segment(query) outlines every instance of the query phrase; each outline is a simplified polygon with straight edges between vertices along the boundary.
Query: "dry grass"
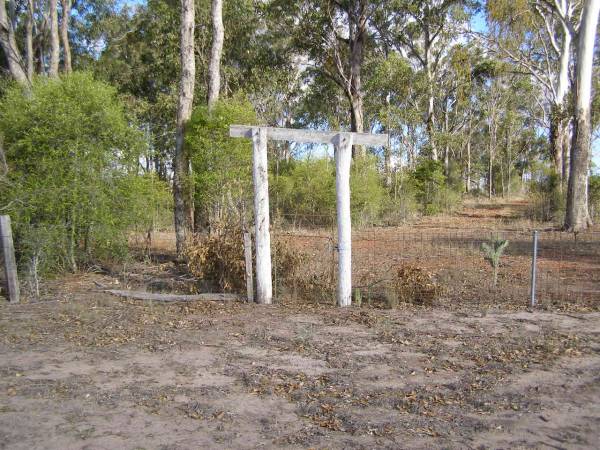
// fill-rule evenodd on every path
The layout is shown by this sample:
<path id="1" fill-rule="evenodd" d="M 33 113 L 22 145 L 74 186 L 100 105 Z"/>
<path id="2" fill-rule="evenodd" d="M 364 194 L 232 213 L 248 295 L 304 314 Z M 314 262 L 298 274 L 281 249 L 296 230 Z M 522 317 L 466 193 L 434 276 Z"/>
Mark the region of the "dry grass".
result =
<path id="1" fill-rule="evenodd" d="M 433 275 L 422 268 L 411 264 L 403 264 L 398 268 L 392 283 L 394 297 L 400 302 L 411 303 L 423 305 L 432 305 L 441 293 L 441 288 L 434 279 Z"/>
<path id="2" fill-rule="evenodd" d="M 245 264 L 242 228 L 230 226 L 222 229 L 215 233 L 206 236 L 200 235 L 194 237 L 193 241 L 189 243 L 186 250 L 187 266 L 191 274 L 212 284 L 215 289 L 226 292 L 245 292 Z"/>

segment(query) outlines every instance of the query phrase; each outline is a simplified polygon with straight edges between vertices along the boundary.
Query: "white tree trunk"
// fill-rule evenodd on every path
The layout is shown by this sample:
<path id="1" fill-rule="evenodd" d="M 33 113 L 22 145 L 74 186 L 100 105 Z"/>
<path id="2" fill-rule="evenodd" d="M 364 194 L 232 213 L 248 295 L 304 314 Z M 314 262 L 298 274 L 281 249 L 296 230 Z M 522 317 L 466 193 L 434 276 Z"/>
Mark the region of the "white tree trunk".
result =
<path id="1" fill-rule="evenodd" d="M 469 130 L 469 135 L 467 139 L 467 162 L 466 173 L 465 192 L 468 193 L 470 192 L 471 178 L 471 135 Z"/>
<path id="2" fill-rule="evenodd" d="M 191 116 L 192 112 L 195 77 L 194 34 L 195 9 L 193 0 L 181 0 L 180 58 L 181 64 L 181 74 L 178 103 L 176 131 L 176 146 L 173 164 L 174 219 L 176 235 L 177 254 L 179 259 L 183 258 L 187 236 L 191 229 L 191 194 L 190 165 L 189 156 L 184 148 L 185 134 L 185 126 Z"/>
<path id="3" fill-rule="evenodd" d="M 223 46 L 224 38 L 224 29 L 222 17 L 222 0 L 212 0 L 212 22 L 213 32 L 211 53 L 208 71 L 208 107 L 211 111 L 219 97 L 220 87 L 220 69 Z"/>
<path id="4" fill-rule="evenodd" d="M 33 0 L 28 0 L 27 5 L 27 14 L 25 27 L 26 55 L 26 64 L 27 76 L 29 80 L 32 80 L 34 71 L 34 65 L 33 42 L 33 34 L 34 12 Z"/>
<path id="5" fill-rule="evenodd" d="M 267 146 L 267 130 L 264 128 L 253 128 L 252 132 L 253 144 L 253 173 L 254 193 L 255 227 L 256 269 L 256 301 L 261 304 L 272 304 L 272 275 L 270 233 L 269 202 L 268 179 Z"/>
<path id="6" fill-rule="evenodd" d="M 338 141 L 335 149 L 336 171 L 337 220 L 338 230 L 338 306 L 345 307 L 351 305 L 352 285 L 351 271 L 352 273 L 351 214 L 350 169 L 352 158 L 352 151 L 353 137 L 349 134 L 341 133 L 338 137 Z"/>
<path id="7" fill-rule="evenodd" d="M 50 52 L 49 77 L 54 78 L 58 77 L 59 64 L 60 56 L 58 20 L 57 5 L 57 0 L 49 0 L 49 10 L 50 32 Z"/>
<path id="8" fill-rule="evenodd" d="M 560 60 L 560 66 L 558 77 L 557 96 L 557 103 L 562 105 L 568 92 L 570 82 L 569 77 L 571 46 L 572 38 L 570 33 L 566 26 L 563 26 L 563 40 L 561 45 L 559 58 Z"/>
<path id="9" fill-rule="evenodd" d="M 572 231 L 578 231 L 586 228 L 591 225 L 591 220 L 588 210 L 588 181 L 592 126 L 591 121 L 591 101 L 593 66 L 594 48 L 598 18 L 600 11 L 600 0 L 586 0 L 583 8 L 581 25 L 579 30 L 576 65 L 576 83 L 574 125 L 571 153 L 570 172 L 567 199 L 567 209 L 565 219 L 565 229 Z"/>
<path id="10" fill-rule="evenodd" d="M 426 128 L 429 141 L 429 145 L 431 150 L 431 158 L 435 161 L 437 161 L 439 157 L 437 147 L 435 140 L 435 109 L 434 100 L 435 96 L 434 91 L 434 75 L 431 66 L 431 43 L 428 30 L 427 28 L 425 35 L 425 69 L 427 77 L 427 93 L 428 99 L 426 121 Z"/>
<path id="11" fill-rule="evenodd" d="M 61 28 L 60 30 L 61 34 L 61 39 L 63 47 L 63 60 L 64 72 L 68 74 L 72 72 L 71 53 L 69 40 L 68 33 L 70 18 L 71 6 L 71 0 L 61 0 L 62 13 Z"/>
<path id="12" fill-rule="evenodd" d="M 9 18 L 7 14 L 5 1 L 0 1 L 0 44 L 3 50 L 8 63 L 10 74 L 16 81 L 23 84 L 27 84 L 29 80 L 23 65 L 22 57 L 16 42 L 12 18 Z"/>
<path id="13" fill-rule="evenodd" d="M 563 39 L 560 47 L 558 81 L 552 111 L 550 130 L 551 149 L 554 160 L 555 168 L 556 173 L 561 180 L 561 188 L 562 190 L 563 167 L 563 160 L 568 154 L 568 140 L 566 137 L 568 133 L 569 123 L 567 109 L 566 98 L 570 85 L 569 75 L 572 37 L 570 32 L 564 24 L 562 28 Z"/>
<path id="14" fill-rule="evenodd" d="M 351 55 L 350 58 L 350 91 L 351 113 L 351 131 L 360 133 L 364 132 L 364 111 L 362 85 L 361 76 L 362 66 L 364 59 L 363 53 L 364 41 L 364 36 L 366 32 L 366 24 L 361 26 L 357 23 L 355 40 L 351 41 L 350 48 Z M 354 157 L 364 158 L 366 155 L 366 150 L 364 146 L 357 145 L 353 147 Z"/>

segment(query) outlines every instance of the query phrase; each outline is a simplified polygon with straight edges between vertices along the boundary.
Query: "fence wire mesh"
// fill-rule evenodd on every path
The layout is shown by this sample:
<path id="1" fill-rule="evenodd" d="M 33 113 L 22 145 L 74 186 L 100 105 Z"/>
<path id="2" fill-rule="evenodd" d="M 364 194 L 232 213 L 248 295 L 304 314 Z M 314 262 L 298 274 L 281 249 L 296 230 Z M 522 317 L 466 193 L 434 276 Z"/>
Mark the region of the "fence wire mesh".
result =
<path id="1" fill-rule="evenodd" d="M 470 304 L 492 307 L 497 305 L 524 307 L 529 304 L 531 289 L 531 276 L 533 249 L 533 234 L 531 230 L 497 229 L 436 228 L 411 226 L 389 227 L 355 227 L 352 232 L 352 273 L 354 301 L 388 307 L 392 307 L 401 302 L 458 306 Z M 279 217 L 273 229 L 273 240 L 277 243 L 274 257 L 275 297 L 303 295 L 305 301 L 327 302 L 334 303 L 337 278 L 337 237 L 335 222 L 326 222 L 324 217 Z M 536 299 L 538 306 L 567 309 L 572 307 L 597 309 L 600 305 L 600 231 L 591 231 L 574 234 L 558 231 L 538 231 Z M 481 244 L 492 245 L 497 240 L 507 240 L 508 244 L 499 259 L 496 284 L 494 282 L 494 267 L 486 257 Z M 282 250 L 296 252 L 299 266 L 293 269 L 294 274 L 289 273 L 289 257 L 279 254 Z"/>
<path id="2" fill-rule="evenodd" d="M 384 307 L 392 307 L 403 302 L 444 306 L 478 305 L 487 307 L 502 306 L 526 307 L 530 301 L 533 236 L 531 229 L 511 229 L 509 225 L 495 228 L 474 228 L 421 225 L 383 226 L 355 226 L 352 231 L 352 281 L 354 302 Z M 274 296 L 279 299 L 290 298 L 308 302 L 335 304 L 338 272 L 337 227 L 333 215 L 283 215 L 272 210 L 272 251 Z M 600 309 L 600 230 L 572 233 L 542 229 L 538 234 L 536 297 L 538 307 Z M 68 245 L 44 238 L 61 227 L 49 226 L 35 235 L 24 249 L 32 248 L 31 252 L 23 257 L 20 272 L 22 284 L 31 282 L 32 264 L 42 266 L 54 251 L 67 269 Z M 126 232 L 123 237 L 134 248 L 145 249 L 150 247 L 174 251 L 174 238 L 171 231 L 150 234 L 140 229 Z M 484 257 L 481 245 L 499 239 L 508 240 L 508 245 L 499 260 L 497 281 L 494 285 L 494 268 Z M 99 235 L 117 239 L 113 230 L 107 229 Z M 84 252 L 87 242 L 78 242 L 78 252 Z M 113 252 L 109 245 L 104 251 Z M 40 248 L 39 258 L 34 250 Z"/>

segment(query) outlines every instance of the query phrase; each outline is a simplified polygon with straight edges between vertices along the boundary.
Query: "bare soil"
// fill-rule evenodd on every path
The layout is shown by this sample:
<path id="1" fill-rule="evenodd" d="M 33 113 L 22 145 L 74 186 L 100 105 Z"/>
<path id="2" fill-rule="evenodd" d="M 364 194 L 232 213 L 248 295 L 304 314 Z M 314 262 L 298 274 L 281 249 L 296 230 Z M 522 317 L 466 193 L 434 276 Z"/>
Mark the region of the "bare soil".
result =
<path id="1" fill-rule="evenodd" d="M 43 299 L 19 305 L 0 304 L 0 449 L 114 449 L 277 448 L 537 448 L 573 449 L 598 448 L 600 437 L 600 313 L 592 307 L 529 310 L 491 301 L 418 306 L 402 303 L 392 310 L 366 306 L 341 310 L 308 299 L 282 300 L 270 307 L 237 303 L 160 304 L 125 300 L 100 292 L 98 286 L 136 287 L 163 278 L 165 286 L 185 290 L 186 276 L 171 263 L 154 261 L 132 265 L 116 274 L 75 274 L 45 283 Z M 440 225 L 443 230 L 454 220 L 457 225 L 473 218 L 457 216 Z M 486 209 L 485 215 L 504 214 Z M 162 250 L 170 252 L 166 237 Z"/>

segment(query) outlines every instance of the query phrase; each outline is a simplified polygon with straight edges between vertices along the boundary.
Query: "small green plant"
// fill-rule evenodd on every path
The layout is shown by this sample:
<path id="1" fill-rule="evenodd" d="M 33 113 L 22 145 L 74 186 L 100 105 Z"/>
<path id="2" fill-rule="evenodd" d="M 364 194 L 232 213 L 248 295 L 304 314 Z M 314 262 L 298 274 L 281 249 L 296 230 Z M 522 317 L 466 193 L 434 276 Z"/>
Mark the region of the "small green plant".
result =
<path id="1" fill-rule="evenodd" d="M 482 243 L 481 248 L 484 254 L 484 259 L 489 262 L 493 269 L 493 285 L 496 286 L 497 284 L 498 266 L 499 268 L 500 259 L 504 251 L 507 247 L 510 241 L 497 238 L 489 243 Z"/>

